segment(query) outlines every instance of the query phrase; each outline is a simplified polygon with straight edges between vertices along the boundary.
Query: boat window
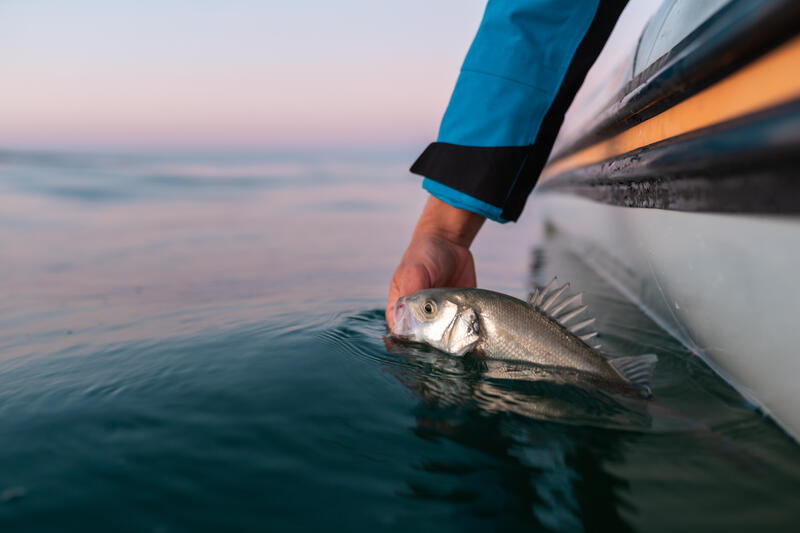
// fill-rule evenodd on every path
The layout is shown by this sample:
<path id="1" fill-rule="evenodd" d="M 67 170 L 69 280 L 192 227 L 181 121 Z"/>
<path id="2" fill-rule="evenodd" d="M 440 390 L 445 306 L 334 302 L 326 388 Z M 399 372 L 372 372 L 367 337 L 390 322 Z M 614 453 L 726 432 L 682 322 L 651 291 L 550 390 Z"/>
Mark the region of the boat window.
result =
<path id="1" fill-rule="evenodd" d="M 655 61 L 664 55 L 723 6 L 733 0 L 666 0 L 650 22 L 644 32 L 637 51 L 634 69 L 634 75 L 638 74 Z"/>

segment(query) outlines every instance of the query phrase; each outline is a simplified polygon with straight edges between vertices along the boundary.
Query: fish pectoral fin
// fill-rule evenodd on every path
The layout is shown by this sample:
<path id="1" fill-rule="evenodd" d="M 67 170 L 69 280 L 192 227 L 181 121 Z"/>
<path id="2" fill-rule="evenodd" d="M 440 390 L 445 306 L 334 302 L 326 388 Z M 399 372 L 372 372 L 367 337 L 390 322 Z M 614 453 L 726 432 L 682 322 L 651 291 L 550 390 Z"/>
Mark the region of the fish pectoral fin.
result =
<path id="1" fill-rule="evenodd" d="M 648 397 L 652 394 L 650 386 L 655 366 L 658 359 L 657 355 L 653 354 L 644 354 L 639 356 L 621 357 L 608 360 L 609 364 L 625 379 L 633 385 L 641 389 L 643 396 Z"/>

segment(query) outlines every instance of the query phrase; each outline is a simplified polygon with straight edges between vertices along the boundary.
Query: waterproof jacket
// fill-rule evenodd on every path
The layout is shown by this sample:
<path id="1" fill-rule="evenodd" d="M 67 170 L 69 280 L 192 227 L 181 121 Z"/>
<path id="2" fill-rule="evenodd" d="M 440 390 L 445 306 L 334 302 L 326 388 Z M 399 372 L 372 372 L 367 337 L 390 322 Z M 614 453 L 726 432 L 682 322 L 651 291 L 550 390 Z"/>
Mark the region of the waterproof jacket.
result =
<path id="1" fill-rule="evenodd" d="M 437 140 L 429 145 L 412 166 L 411 171 L 424 177 L 423 186 L 429 193 L 450 205 L 477 213 L 499 222 L 516 221 L 546 162 L 566 111 L 611 32 L 627 0 L 489 0 L 480 26 L 463 64 L 455 87 L 440 126 Z"/>

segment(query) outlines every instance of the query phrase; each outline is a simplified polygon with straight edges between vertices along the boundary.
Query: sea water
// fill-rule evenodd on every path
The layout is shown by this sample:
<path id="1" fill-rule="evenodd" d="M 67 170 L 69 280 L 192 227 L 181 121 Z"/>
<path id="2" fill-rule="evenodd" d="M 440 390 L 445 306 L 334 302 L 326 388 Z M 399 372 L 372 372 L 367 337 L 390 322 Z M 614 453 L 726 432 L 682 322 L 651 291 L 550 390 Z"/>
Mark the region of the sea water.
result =
<path id="1" fill-rule="evenodd" d="M 543 240 L 536 221 L 525 217 L 516 225 L 487 224 L 474 247 L 481 286 L 520 296 L 552 275 L 578 280 L 597 317 L 605 349 L 623 355 L 658 353 L 654 400 L 647 402 L 553 383 L 522 372 L 497 373 L 477 362 L 391 341 L 382 318 L 388 282 L 426 197 L 406 168 L 414 154 L 104 155 L 0 152 L 0 528 L 4 531 L 316 531 L 320 530 L 475 531 L 794 531 L 800 515 L 800 447 L 631 303 L 590 272 L 575 254 Z"/>

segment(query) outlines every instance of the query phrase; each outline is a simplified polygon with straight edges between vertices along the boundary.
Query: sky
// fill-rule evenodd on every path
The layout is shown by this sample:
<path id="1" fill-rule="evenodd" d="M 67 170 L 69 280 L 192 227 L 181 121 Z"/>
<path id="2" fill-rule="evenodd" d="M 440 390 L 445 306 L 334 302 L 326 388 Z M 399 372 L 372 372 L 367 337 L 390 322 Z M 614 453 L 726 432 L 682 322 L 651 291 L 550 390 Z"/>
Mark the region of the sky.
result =
<path id="1" fill-rule="evenodd" d="M 486 0 L 294 0 L 136 0 L 0 0 L 0 149 L 93 150 L 266 150 L 340 148 L 404 148 L 422 146 L 434 139 L 462 61 L 480 21 Z"/>

